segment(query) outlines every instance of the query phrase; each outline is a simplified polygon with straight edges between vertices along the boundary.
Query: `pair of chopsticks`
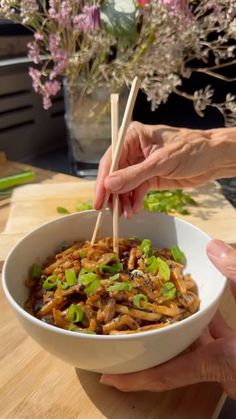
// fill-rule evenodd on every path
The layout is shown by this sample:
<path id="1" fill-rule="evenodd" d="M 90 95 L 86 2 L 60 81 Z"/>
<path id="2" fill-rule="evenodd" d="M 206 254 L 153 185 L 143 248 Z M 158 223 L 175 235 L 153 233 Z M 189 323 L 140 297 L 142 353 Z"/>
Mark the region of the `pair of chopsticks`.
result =
<path id="1" fill-rule="evenodd" d="M 119 94 L 111 94 L 111 119 L 112 147 L 112 162 L 111 167 L 109 173 L 110 174 L 118 169 L 119 161 L 121 154 L 122 149 L 125 138 L 126 132 L 131 121 L 133 111 L 138 92 L 141 84 L 140 78 L 135 77 L 133 81 L 124 114 L 121 126 L 119 131 Z M 114 208 L 113 213 L 113 251 L 118 253 L 118 231 L 119 203 L 118 196 L 114 194 L 113 201 Z M 107 206 L 110 194 L 109 192 L 106 192 L 104 199 L 103 205 L 101 209 L 98 214 L 91 242 L 91 246 L 95 243 L 101 223 L 103 214 Z"/>

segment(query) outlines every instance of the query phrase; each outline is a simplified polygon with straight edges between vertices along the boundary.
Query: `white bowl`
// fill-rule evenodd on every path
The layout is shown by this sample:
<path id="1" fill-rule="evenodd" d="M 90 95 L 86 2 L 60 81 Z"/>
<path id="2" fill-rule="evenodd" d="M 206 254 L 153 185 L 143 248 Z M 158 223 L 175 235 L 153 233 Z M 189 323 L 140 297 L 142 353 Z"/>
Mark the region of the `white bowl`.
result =
<path id="1" fill-rule="evenodd" d="M 190 317 L 179 322 L 162 329 L 127 335 L 115 335 L 107 336 L 82 334 L 61 329 L 45 323 L 27 313 L 23 308 L 24 303 L 28 295 L 28 289 L 23 285 L 28 274 L 29 268 L 35 261 L 44 262 L 47 257 L 55 252 L 63 241 L 71 242 L 77 240 L 90 239 L 94 228 L 97 212 L 94 210 L 65 216 L 41 226 L 26 236 L 15 246 L 6 259 L 3 270 L 3 289 L 8 300 L 18 319 L 27 333 L 47 351 L 81 369 L 103 373 L 127 373 L 145 369 L 163 363 L 177 355 L 185 349 L 198 338 L 203 330 L 210 322 L 218 306 L 220 298 L 225 288 L 226 280 L 207 258 L 206 251 L 206 246 L 210 239 L 208 235 L 189 223 L 179 218 L 152 212 L 144 212 L 136 216 L 131 220 L 120 219 L 120 237 L 128 237 L 137 236 L 141 239 L 146 238 L 151 239 L 154 245 L 161 247 L 170 247 L 176 243 L 184 251 L 187 261 L 185 272 L 190 273 L 197 282 L 201 302 L 199 311 Z M 99 236 L 107 236 L 112 235 L 112 221 L 110 213 L 106 211 Z"/>

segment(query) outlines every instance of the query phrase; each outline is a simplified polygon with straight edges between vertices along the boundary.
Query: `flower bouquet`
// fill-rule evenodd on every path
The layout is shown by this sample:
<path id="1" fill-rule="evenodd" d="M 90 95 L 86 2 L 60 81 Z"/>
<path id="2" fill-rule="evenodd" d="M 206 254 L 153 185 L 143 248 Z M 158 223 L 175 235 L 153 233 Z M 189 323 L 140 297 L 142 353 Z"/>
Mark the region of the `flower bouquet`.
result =
<path id="1" fill-rule="evenodd" d="M 109 92 L 120 91 L 123 86 L 130 84 L 136 74 L 142 81 L 142 88 L 154 109 L 167 100 L 171 92 L 182 95 L 192 101 L 197 112 L 202 115 L 207 106 L 214 106 L 224 115 L 226 126 L 235 122 L 235 97 L 228 93 L 223 103 L 214 103 L 214 92 L 210 85 L 204 87 L 200 90 L 187 95 L 181 88 L 183 78 L 189 78 L 193 72 L 205 73 L 213 77 L 229 80 L 220 73 L 220 69 L 235 64 L 236 12 L 235 0 L 200 0 L 94 0 L 0 0 L 0 16 L 22 24 L 33 32 L 34 40 L 28 44 L 29 56 L 37 66 L 28 68 L 35 91 L 43 96 L 43 104 L 46 110 L 51 106 L 51 98 L 57 94 L 61 87 L 61 78 L 65 76 L 68 86 L 73 86 L 80 79 L 83 84 L 83 91 L 91 92 L 95 87 L 103 85 Z"/>
<path id="2" fill-rule="evenodd" d="M 222 74 L 221 70 L 235 64 L 236 13 L 235 0 L 107 0 L 0 0 L 0 18 L 4 18 L 23 25 L 33 32 L 33 40 L 28 45 L 28 55 L 34 64 L 29 67 L 29 74 L 32 79 L 34 90 L 42 96 L 44 109 L 49 109 L 52 104 L 52 98 L 58 94 L 64 81 L 66 101 L 66 119 L 75 160 L 97 162 L 110 142 L 110 126 L 109 115 L 105 113 L 103 104 L 109 104 L 109 95 L 113 92 L 121 93 L 125 86 L 129 87 L 136 75 L 142 80 L 142 89 L 154 110 L 162 103 L 166 102 L 171 93 L 183 96 L 192 102 L 197 113 L 202 117 L 208 105 L 214 107 L 223 115 L 226 127 L 236 123 L 236 106 L 235 97 L 229 91 L 221 102 L 216 101 L 213 88 L 209 84 L 196 91 L 186 92 L 182 85 L 184 79 L 189 78 L 194 73 L 204 73 L 213 78 L 218 78 L 230 82 L 231 79 Z M 89 155 L 92 151 L 96 157 L 89 160 Z M 98 125 L 98 115 L 100 115 L 100 129 Z"/>

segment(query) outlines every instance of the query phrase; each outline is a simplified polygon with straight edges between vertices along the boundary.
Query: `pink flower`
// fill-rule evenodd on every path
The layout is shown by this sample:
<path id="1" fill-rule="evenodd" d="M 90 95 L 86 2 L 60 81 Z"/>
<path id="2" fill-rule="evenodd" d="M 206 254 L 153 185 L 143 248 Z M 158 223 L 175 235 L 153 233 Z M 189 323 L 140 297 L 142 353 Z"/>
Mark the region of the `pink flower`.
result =
<path id="1" fill-rule="evenodd" d="M 38 44 L 35 42 L 30 42 L 26 44 L 29 50 L 28 52 L 28 56 L 35 64 L 39 64 L 41 61 L 40 54 L 40 50 Z"/>
<path id="2" fill-rule="evenodd" d="M 99 6 L 85 6 L 82 13 L 78 15 L 74 18 L 74 24 L 76 29 L 82 32 L 87 33 L 95 31 L 101 27 L 101 23 L 100 10 Z"/>
<path id="3" fill-rule="evenodd" d="M 58 92 L 59 92 L 61 88 L 61 84 L 56 80 L 52 81 L 46 81 L 46 82 L 42 88 L 43 102 L 43 106 L 45 110 L 47 110 L 52 106 L 52 102 L 51 98 L 52 96 L 56 96 Z"/>
<path id="4" fill-rule="evenodd" d="M 159 0 L 160 4 L 161 4 L 166 7 L 174 10 L 175 11 L 183 11 L 188 10 L 188 1 L 186 0 Z"/>
<path id="5" fill-rule="evenodd" d="M 58 11 L 56 5 L 55 0 L 49 0 L 49 15 L 54 19 L 61 25 L 66 28 L 70 27 L 71 25 L 71 16 L 72 8 L 70 0 L 62 0 L 61 3 L 60 7 L 58 7 Z"/>
<path id="6" fill-rule="evenodd" d="M 31 77 L 32 81 L 33 88 L 37 94 L 38 92 L 39 94 L 41 87 L 41 72 L 38 70 L 32 67 L 29 67 L 29 76 Z"/>
<path id="7" fill-rule="evenodd" d="M 52 106 L 52 102 L 50 98 L 46 96 L 44 96 L 43 99 L 43 107 L 46 111 L 47 110 Z"/>
<path id="8" fill-rule="evenodd" d="M 71 14 L 72 8 L 69 0 L 66 0 L 62 1 L 60 12 L 58 18 L 59 23 L 63 25 L 63 26 L 67 28 L 71 26 Z"/>
<path id="9" fill-rule="evenodd" d="M 45 97 L 46 96 L 55 96 L 59 92 L 61 88 L 61 84 L 56 80 L 52 81 L 47 81 L 44 86 Z"/>
<path id="10" fill-rule="evenodd" d="M 34 38 L 36 41 L 40 41 L 43 40 L 43 35 L 37 32 L 35 33 L 34 34 Z"/>
<path id="11" fill-rule="evenodd" d="M 50 78 L 51 80 L 57 76 L 57 75 L 62 74 L 66 67 L 68 62 L 68 51 L 62 48 L 60 48 L 60 39 L 59 35 L 55 34 L 51 34 L 49 37 L 49 50 L 51 54 L 52 59 L 55 63 L 53 68 L 50 74 Z"/>
<path id="12" fill-rule="evenodd" d="M 57 12 L 56 7 L 55 0 L 49 0 L 49 11 L 48 9 L 49 14 L 51 17 L 56 19 L 57 17 Z"/>

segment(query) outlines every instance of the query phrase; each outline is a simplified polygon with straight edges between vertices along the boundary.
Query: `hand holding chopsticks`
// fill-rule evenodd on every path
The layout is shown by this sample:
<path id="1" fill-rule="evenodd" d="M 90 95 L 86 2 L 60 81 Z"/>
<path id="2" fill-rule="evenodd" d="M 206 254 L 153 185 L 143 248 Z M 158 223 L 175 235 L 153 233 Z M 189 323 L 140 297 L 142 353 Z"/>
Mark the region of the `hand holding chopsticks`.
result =
<path id="1" fill-rule="evenodd" d="M 118 142 L 116 148 L 115 153 L 112 159 L 112 162 L 109 174 L 110 174 L 117 170 L 122 150 L 123 145 L 125 138 L 126 132 L 131 121 L 133 111 L 138 92 L 141 84 L 140 78 L 136 77 L 133 81 L 128 99 L 122 122 L 119 132 L 118 138 Z M 91 242 L 91 246 L 95 243 L 96 239 L 99 229 L 103 213 L 108 203 L 110 192 L 106 192 L 102 208 L 99 213 L 97 219 L 96 223 Z"/>

